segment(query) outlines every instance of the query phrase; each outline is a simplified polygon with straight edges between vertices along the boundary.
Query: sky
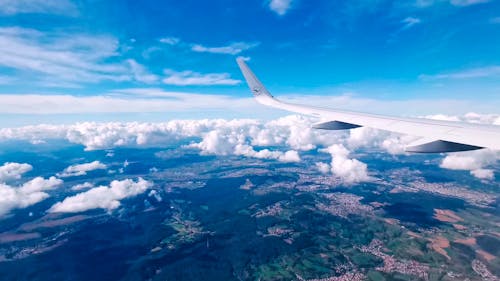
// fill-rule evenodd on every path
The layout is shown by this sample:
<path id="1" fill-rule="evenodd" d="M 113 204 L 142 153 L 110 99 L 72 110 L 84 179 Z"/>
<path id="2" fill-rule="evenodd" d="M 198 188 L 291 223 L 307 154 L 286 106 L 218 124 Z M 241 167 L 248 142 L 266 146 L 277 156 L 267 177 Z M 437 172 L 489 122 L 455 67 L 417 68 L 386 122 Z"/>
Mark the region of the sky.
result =
<path id="1" fill-rule="evenodd" d="M 387 114 L 414 116 L 430 114 L 464 114 L 470 112 L 497 114 L 500 107 L 500 1 L 486 0 L 413 0 L 409 1 L 359 0 L 343 1 L 315 0 L 192 1 L 0 0 L 0 127 L 42 123 L 69 123 L 79 121 L 161 121 L 174 118 L 229 118 L 238 117 L 271 118 L 283 114 L 256 104 L 252 99 L 235 62 L 236 57 L 243 57 L 273 94 L 284 99 L 305 103 Z"/>

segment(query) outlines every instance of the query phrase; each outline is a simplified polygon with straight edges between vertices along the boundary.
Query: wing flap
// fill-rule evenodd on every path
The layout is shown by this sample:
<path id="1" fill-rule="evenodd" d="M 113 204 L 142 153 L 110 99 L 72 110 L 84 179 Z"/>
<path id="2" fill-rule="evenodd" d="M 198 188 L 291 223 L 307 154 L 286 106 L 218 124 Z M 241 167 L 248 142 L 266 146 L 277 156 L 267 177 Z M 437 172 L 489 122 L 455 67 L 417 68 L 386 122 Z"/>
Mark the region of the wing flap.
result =
<path id="1" fill-rule="evenodd" d="M 327 121 L 329 122 L 324 122 L 315 124 L 314 123 L 313 128 L 317 129 L 330 130 L 343 130 L 356 128 L 361 127 L 361 126 L 354 124 L 337 121 Z"/>
<path id="2" fill-rule="evenodd" d="M 473 150 L 482 149 L 483 147 L 476 146 L 458 143 L 440 140 L 433 141 L 417 145 L 410 145 L 405 148 L 405 152 L 422 153 L 438 153 L 451 152 L 468 151 Z"/>

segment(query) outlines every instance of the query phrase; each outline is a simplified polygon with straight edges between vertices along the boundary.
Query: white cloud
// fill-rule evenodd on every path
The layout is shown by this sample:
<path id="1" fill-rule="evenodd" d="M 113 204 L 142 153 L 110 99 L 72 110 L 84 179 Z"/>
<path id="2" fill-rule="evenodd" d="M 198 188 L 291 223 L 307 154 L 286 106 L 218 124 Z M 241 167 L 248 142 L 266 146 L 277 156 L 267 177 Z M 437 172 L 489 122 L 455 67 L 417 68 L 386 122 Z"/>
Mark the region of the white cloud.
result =
<path id="1" fill-rule="evenodd" d="M 53 205 L 49 210 L 49 212 L 58 213 L 71 213 L 82 212 L 94 209 L 105 209 L 110 211 L 119 207 L 121 203 L 120 200 L 138 195 L 143 193 L 151 187 L 152 187 L 152 183 L 141 178 L 140 178 L 135 182 L 129 179 L 118 181 L 119 180 L 112 181 L 109 186 L 99 186 L 73 196 L 65 198 L 64 200 Z"/>
<path id="2" fill-rule="evenodd" d="M 212 85 L 236 85 L 242 82 L 240 80 L 232 79 L 229 73 L 212 73 L 202 74 L 197 72 L 189 71 L 183 71 L 179 72 L 172 70 L 167 69 L 164 73 L 168 76 L 161 81 L 165 84 L 170 85 L 184 86 L 199 85 L 205 86 Z"/>
<path id="3" fill-rule="evenodd" d="M 288 162 L 300 161 L 300 151 L 308 151 L 338 145 L 332 152 L 325 151 L 333 155 L 332 172 L 351 181 L 357 178 L 363 179 L 367 175 L 365 165 L 357 160 L 349 158 L 349 149 L 367 148 L 373 150 L 383 149 L 392 154 L 403 154 L 406 146 L 419 138 L 419 137 L 389 133 L 367 128 L 360 128 L 349 131 L 338 131 L 316 130 L 310 127 L 319 121 L 314 118 L 291 115 L 268 121 L 250 119 L 232 119 L 175 120 L 161 123 L 141 123 L 137 122 L 123 123 L 114 122 L 106 123 L 87 122 L 70 125 L 42 125 L 0 129 L 0 141 L 26 140 L 31 141 L 35 140 L 42 141 L 53 139 L 64 139 L 72 143 L 83 145 L 86 150 L 111 149 L 118 147 L 163 147 L 187 141 L 192 141 L 187 147 L 198 149 L 201 154 L 224 155 L 235 155 Z M 449 154 L 442 164 L 444 168 L 462 169 L 470 171 L 481 169 L 497 161 L 498 156 L 488 156 L 491 152 L 484 150 L 476 152 L 455 154 Z M 469 113 L 463 116 L 438 116 L 437 118 L 488 124 L 493 124 L 499 120 L 499 115 L 483 115 L 475 113 Z M 325 170 L 325 165 L 318 164 L 318 169 Z M 350 170 L 361 171 L 357 174 Z M 468 155 L 475 156 L 468 159 Z M 342 171 L 345 167 L 347 172 Z"/>
<path id="4" fill-rule="evenodd" d="M 128 89 L 119 89 L 97 95 L 82 96 L 68 95 L 14 94 L 2 94 L 2 101 L 0 105 L 0 113 L 41 114 L 69 114 L 92 113 L 139 112 L 198 112 L 202 110 L 221 113 L 236 112 L 241 116 L 258 116 L 262 118 L 269 118 L 270 116 L 285 115 L 285 113 L 261 106 L 256 103 L 250 94 L 246 97 L 222 95 L 166 91 L 160 88 L 132 88 Z M 384 114 L 410 116 L 415 116 L 431 114 L 438 112 L 449 114 L 461 114 L 472 109 L 482 112 L 497 112 L 499 100 L 492 99 L 487 104 L 480 100 L 428 99 L 400 100 L 386 100 L 362 98 L 356 98 L 351 95 L 331 96 L 316 95 L 304 96 L 297 96 L 280 96 L 282 100 L 289 102 L 317 106 L 329 107 L 362 112 L 369 108 L 370 112 Z M 230 84 L 240 80 L 230 79 Z M 181 84 L 186 84 L 181 76 Z"/>
<path id="5" fill-rule="evenodd" d="M 355 148 L 365 146 L 378 146 L 377 142 L 384 138 L 383 137 L 382 134 L 388 135 L 385 132 L 378 130 L 366 127 L 362 127 L 354 129 L 349 131 L 349 137 L 347 141 L 350 148 Z"/>
<path id="6" fill-rule="evenodd" d="M 368 181 L 371 179 L 368 175 L 367 168 L 366 164 L 356 159 L 349 159 L 348 157 L 350 153 L 342 144 L 335 144 L 321 151 L 329 153 L 332 157 L 330 168 L 331 172 L 336 176 L 340 178 L 345 182 L 350 184 L 358 182 Z M 320 164 L 320 168 L 324 170 L 325 166 Z"/>
<path id="7" fill-rule="evenodd" d="M 0 216 L 4 216 L 14 209 L 25 208 L 40 202 L 49 197 L 49 194 L 44 191 L 46 191 L 54 189 L 62 184 L 62 180 L 52 177 L 45 179 L 41 177 L 37 177 L 17 187 L 8 185 L 0 182 Z"/>
<path id="8" fill-rule="evenodd" d="M 422 22 L 421 21 L 419 18 L 413 17 L 408 17 L 404 19 L 401 22 L 404 24 L 403 29 L 406 29 L 411 27 Z"/>
<path id="9" fill-rule="evenodd" d="M 243 123 L 239 123 L 234 122 L 235 127 L 229 126 L 221 126 L 216 129 L 204 134 L 201 142 L 191 144 L 190 147 L 200 149 L 202 154 L 231 155 L 239 155 L 249 157 L 264 159 L 273 159 L 285 162 L 297 162 L 301 160 L 297 152 L 292 150 L 284 152 L 278 151 L 272 151 L 268 149 L 263 149 L 259 151 L 254 150 L 252 146 L 248 144 L 247 135 L 240 130 L 236 129 L 237 127 L 247 125 L 245 121 Z"/>
<path id="10" fill-rule="evenodd" d="M 436 120 L 445 121 L 452 121 L 456 122 L 461 120 L 460 119 L 458 116 L 453 116 L 442 114 L 437 114 L 435 115 L 431 115 L 423 116 L 423 118 Z"/>
<path id="11" fill-rule="evenodd" d="M 331 169 L 329 164 L 321 162 L 317 162 L 316 164 L 315 162 L 315 165 L 318 170 L 319 171 L 324 174 L 326 174 L 330 172 L 330 168 Z"/>
<path id="12" fill-rule="evenodd" d="M 76 191 L 90 188 L 94 187 L 94 185 L 93 184 L 89 182 L 85 182 L 85 183 L 74 185 L 71 189 Z"/>
<path id="13" fill-rule="evenodd" d="M 61 173 L 57 175 L 61 177 L 65 177 L 80 176 L 88 174 L 86 173 L 88 172 L 100 169 L 105 169 L 108 167 L 105 165 L 98 161 L 92 161 L 94 162 L 86 163 L 82 164 L 72 165 L 66 168 L 62 173 Z"/>
<path id="14" fill-rule="evenodd" d="M 24 13 L 33 13 L 52 14 L 56 14 L 70 16 L 74 16 L 78 14 L 78 9 L 71 1 L 67 0 L 0 0 L 0 14 L 8 15 L 12 15 Z"/>
<path id="15" fill-rule="evenodd" d="M 472 170 L 471 173 L 474 177 L 481 179 L 492 180 L 494 179 L 494 171 L 490 169 L 478 169 L 476 170 Z"/>
<path id="16" fill-rule="evenodd" d="M 292 0 L 272 0 L 270 1 L 269 2 L 269 9 L 281 16 L 285 15 L 289 10 L 290 9 L 292 4 Z"/>
<path id="17" fill-rule="evenodd" d="M 425 80 L 430 80 L 453 79 L 474 79 L 481 78 L 500 77 L 500 66 L 493 65 L 489 66 L 476 68 L 465 69 L 460 71 L 431 75 L 423 74 L 419 76 L 420 79 Z"/>
<path id="18" fill-rule="evenodd" d="M 450 3 L 455 6 L 467 6 L 474 5 L 478 4 L 485 3 L 489 2 L 491 0 L 450 0 Z"/>
<path id="19" fill-rule="evenodd" d="M 405 149 L 409 144 L 417 140 L 419 138 L 412 136 L 408 135 L 390 134 L 385 138 L 384 138 L 380 144 L 380 147 L 384 149 L 389 153 L 393 155 L 404 154 L 406 154 Z"/>
<path id="20" fill-rule="evenodd" d="M 7 162 L 0 166 L 0 183 L 4 183 L 11 180 L 16 180 L 20 179 L 23 174 L 27 172 L 32 170 L 32 166 L 28 164 L 24 163 L 19 163 Z"/>
<path id="21" fill-rule="evenodd" d="M 133 76 L 136 81 L 145 83 L 150 84 L 157 82 L 160 78 L 158 76 L 150 73 L 149 72 L 144 66 L 140 64 L 136 61 L 132 59 L 128 59 L 127 62 L 129 64 L 131 72 Z"/>
<path id="22" fill-rule="evenodd" d="M 242 52 L 255 47 L 259 45 L 259 43 L 237 42 L 230 44 L 226 46 L 214 47 L 210 47 L 204 46 L 200 44 L 195 44 L 191 46 L 191 50 L 195 52 L 204 52 L 208 53 L 225 54 L 236 55 L 241 53 Z"/>
<path id="23" fill-rule="evenodd" d="M 160 42 L 168 45 L 176 45 L 180 43 L 181 42 L 179 38 L 173 37 L 164 37 L 159 40 Z"/>
<path id="24" fill-rule="evenodd" d="M 472 175 L 478 178 L 483 179 L 493 179 L 494 175 L 492 170 L 483 168 L 494 164 L 500 159 L 500 152 L 491 150 L 484 149 L 482 150 L 475 151 L 456 153 L 451 153 L 446 156 L 442 161 L 440 165 L 441 168 L 449 169 L 454 170 L 466 170 L 470 171 Z"/>
<path id="25" fill-rule="evenodd" d="M 299 155 L 297 151 L 292 150 L 288 150 L 290 151 L 287 151 L 277 159 L 280 161 L 285 162 L 298 162 L 301 160 Z"/>
<path id="26" fill-rule="evenodd" d="M 447 3 L 454 6 L 460 7 L 464 7 L 478 4 L 490 2 L 490 0 L 416 0 L 415 5 L 418 7 L 423 8 L 432 6 L 438 4 Z"/>
<path id="27" fill-rule="evenodd" d="M 55 32 L 42 32 L 37 30 L 18 27 L 0 27 L 0 66 L 18 70 L 23 74 L 34 78 L 38 85 L 53 87 L 77 87 L 82 83 L 95 83 L 106 80 L 118 82 L 129 81 L 135 81 L 151 83 L 157 80 L 154 75 L 148 73 L 145 67 L 133 60 L 120 60 L 120 45 L 117 39 L 110 36 Z"/>

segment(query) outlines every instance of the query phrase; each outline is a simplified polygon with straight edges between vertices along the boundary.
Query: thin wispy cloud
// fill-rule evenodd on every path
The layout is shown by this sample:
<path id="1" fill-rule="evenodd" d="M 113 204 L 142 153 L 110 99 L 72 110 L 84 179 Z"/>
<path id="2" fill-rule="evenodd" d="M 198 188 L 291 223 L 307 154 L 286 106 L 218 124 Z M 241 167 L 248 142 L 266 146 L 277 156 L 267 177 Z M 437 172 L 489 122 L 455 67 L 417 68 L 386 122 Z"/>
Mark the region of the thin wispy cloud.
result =
<path id="1" fill-rule="evenodd" d="M 236 55 L 255 47 L 259 45 L 259 43 L 236 42 L 230 44 L 226 46 L 212 47 L 208 47 L 200 44 L 196 44 L 192 45 L 191 50 L 195 52 L 200 52 L 220 54 L 225 54 Z"/>
<path id="2" fill-rule="evenodd" d="M 494 65 L 496 66 L 491 66 L 475 68 L 467 69 L 455 72 L 444 73 L 440 74 L 432 75 L 423 74 L 418 77 L 422 80 L 429 80 L 452 79 L 464 79 L 485 78 L 500 77 L 500 66 Z"/>
<path id="3" fill-rule="evenodd" d="M 71 85 L 76 86 L 80 83 L 94 83 L 104 81 L 113 81 L 117 82 L 130 81 L 151 82 L 157 79 L 148 73 L 146 69 L 134 60 L 120 60 L 120 44 L 116 38 L 108 36 L 46 32 L 18 27 L 2 27 L 0 31 L 0 66 L 16 70 L 26 74 L 32 75 L 42 84 L 46 86 L 66 86 Z"/>
<path id="4" fill-rule="evenodd" d="M 66 95 L 33 94 L 25 95 L 17 95 L 1 94 L 0 113 L 37 114 L 72 114 L 105 113 L 174 112 L 186 112 L 203 109 L 210 110 L 217 110 L 228 111 L 228 105 L 231 105 L 231 110 L 240 110 L 244 109 L 248 112 L 255 112 L 255 103 L 251 97 L 245 98 L 236 98 L 232 96 L 170 92 L 157 89 L 131 89 L 127 90 L 119 90 L 103 95 L 84 96 Z"/>
<path id="5" fill-rule="evenodd" d="M 171 112 L 191 112 L 195 110 L 202 112 L 210 111 L 224 114 L 230 111 L 236 112 L 241 116 L 258 116 L 265 118 L 276 111 L 260 106 L 260 108 L 249 93 L 246 97 L 185 92 L 178 92 L 166 91 L 160 88 L 129 88 L 119 89 L 98 95 L 87 96 L 44 94 L 1 94 L 0 114 L 66 114 L 111 113 Z M 498 99 L 484 104 L 483 100 L 433 99 L 388 100 L 353 97 L 348 95 L 336 96 L 312 95 L 292 96 L 280 96 L 283 100 L 292 103 L 338 108 L 355 111 L 365 111 L 369 108 L 370 112 L 384 114 L 421 116 L 439 112 L 447 114 L 453 114 L 470 111 L 472 109 L 482 112 L 497 112 Z M 407 109 L 412 109 L 411 114 Z"/>
<path id="6" fill-rule="evenodd" d="M 182 71 L 180 72 L 172 70 L 165 70 L 166 77 L 161 81 L 165 84 L 180 86 L 186 86 L 199 85 L 203 86 L 216 85 L 236 85 L 242 82 L 240 80 L 232 79 L 229 73 L 210 73 L 204 74 L 192 71 Z"/>
<path id="7" fill-rule="evenodd" d="M 404 19 L 401 22 L 404 24 L 403 29 L 407 29 L 411 27 L 420 23 L 421 23 L 421 19 L 414 17 L 408 17 Z"/>
<path id="8" fill-rule="evenodd" d="M 292 0 L 271 0 L 268 5 L 269 9 L 277 14 L 281 16 L 285 15 L 289 10 L 290 9 L 292 4 Z"/>
<path id="9" fill-rule="evenodd" d="M 451 4 L 455 6 L 469 6 L 484 3 L 490 2 L 490 0 L 451 0 L 450 3 Z"/>
<path id="10" fill-rule="evenodd" d="M 479 4 L 490 2 L 490 0 L 418 0 L 415 2 L 415 6 L 422 8 L 430 7 L 439 4 L 447 3 L 448 4 L 459 7 L 464 7 Z"/>
<path id="11" fill-rule="evenodd" d="M 132 59 L 130 59 L 126 61 L 129 64 L 134 80 L 148 84 L 151 84 L 156 82 L 160 79 L 159 78 L 158 76 L 150 73 L 144 66 L 140 64 L 136 61 Z"/>
<path id="12" fill-rule="evenodd" d="M 175 45 L 180 43 L 182 41 L 178 38 L 174 37 L 165 37 L 160 39 L 159 38 L 159 42 L 163 43 L 164 44 L 171 45 Z"/>
<path id="13" fill-rule="evenodd" d="M 7 15 L 12 15 L 30 13 L 55 14 L 69 16 L 74 16 L 78 15 L 78 10 L 75 4 L 68 0 L 0 0 L 0 14 Z"/>

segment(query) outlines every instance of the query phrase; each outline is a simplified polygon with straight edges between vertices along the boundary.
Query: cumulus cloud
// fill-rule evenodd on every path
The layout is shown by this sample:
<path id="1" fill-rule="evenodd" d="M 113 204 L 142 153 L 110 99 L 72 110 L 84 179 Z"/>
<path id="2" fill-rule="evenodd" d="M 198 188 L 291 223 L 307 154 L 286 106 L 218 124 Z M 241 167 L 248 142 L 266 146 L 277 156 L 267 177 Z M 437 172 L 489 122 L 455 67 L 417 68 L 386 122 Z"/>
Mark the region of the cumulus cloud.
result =
<path id="1" fill-rule="evenodd" d="M 493 170 L 489 169 L 485 169 L 485 167 L 495 164 L 500 158 L 500 153 L 497 151 L 489 150 L 485 149 L 485 150 L 474 151 L 458 153 L 451 153 L 446 156 L 442 161 L 440 165 L 441 168 L 449 169 L 454 170 L 466 170 L 470 171 L 471 175 L 481 179 L 494 179 L 494 175 Z"/>
<path id="2" fill-rule="evenodd" d="M 482 179 L 489 180 L 493 180 L 494 178 L 494 171 L 490 169 L 477 169 L 471 171 L 471 175 L 472 175 L 477 178 Z"/>
<path id="3" fill-rule="evenodd" d="M 316 164 L 315 162 L 315 165 L 318 170 L 319 171 L 324 174 L 326 174 L 330 172 L 330 165 L 326 163 L 321 162 L 317 162 Z"/>
<path id="4" fill-rule="evenodd" d="M 379 146 L 379 141 L 389 134 L 388 133 L 378 130 L 370 128 L 364 127 L 353 129 L 349 131 L 349 137 L 347 140 L 348 146 L 351 148 L 355 148 L 365 146 Z"/>
<path id="5" fill-rule="evenodd" d="M 99 123 L 89 122 L 70 125 L 42 125 L 0 129 L 0 140 L 37 140 L 41 141 L 59 138 L 84 146 L 86 150 L 111 149 L 118 147 L 162 147 L 189 142 L 185 147 L 199 150 L 200 154 L 223 155 L 235 155 L 288 162 L 301 161 L 300 152 L 340 145 L 347 151 L 361 148 L 384 150 L 392 154 L 404 154 L 406 145 L 414 142 L 418 137 L 383 132 L 367 128 L 360 128 L 349 131 L 332 131 L 311 129 L 312 125 L 318 122 L 316 118 L 292 115 L 268 121 L 250 119 L 232 119 L 175 120 L 161 123 L 141 123 L 137 122 L 125 123 Z M 349 180 L 349 173 L 344 173 L 340 166 L 344 166 L 365 171 L 361 162 L 349 158 L 349 153 L 341 153 L 343 149 L 337 147 L 332 155 L 337 156 L 329 170 L 334 169 L 334 174 L 342 175 Z M 488 124 L 495 124 L 499 119 L 499 115 L 485 115 L 469 113 L 463 116 L 448 116 L 440 115 L 436 118 Z M 472 168 L 460 168 L 469 171 L 483 169 L 491 164 L 482 164 Z M 443 163 L 442 168 L 449 168 L 456 163 L 448 158 Z M 352 177 L 363 179 L 365 172 Z M 318 169 L 325 171 L 325 165 L 319 164 Z M 462 158 L 469 154 L 460 154 Z M 484 172 L 477 172 L 484 176 Z"/>
<path id="6" fill-rule="evenodd" d="M 71 213 L 82 212 L 94 209 L 104 209 L 110 211 L 116 209 L 121 205 L 120 200 L 135 196 L 143 193 L 151 187 L 152 187 L 152 183 L 141 178 L 139 178 L 136 182 L 131 179 L 122 180 L 120 181 L 116 180 L 111 182 L 109 186 L 99 186 L 73 196 L 65 198 L 64 200 L 53 205 L 49 210 L 49 212 L 56 213 Z"/>
<path id="7" fill-rule="evenodd" d="M 32 166 L 30 164 L 24 163 L 17 163 L 7 162 L 0 166 L 0 183 L 2 182 L 6 182 L 12 180 L 16 180 L 20 179 L 23 174 L 27 172 L 32 170 Z"/>
<path id="8" fill-rule="evenodd" d="M 94 162 L 86 163 L 82 164 L 72 165 L 66 168 L 62 173 L 58 174 L 58 176 L 63 177 L 81 176 L 86 174 L 91 171 L 101 169 L 105 169 L 108 167 L 107 166 L 99 161 L 92 161 Z"/>
<path id="9" fill-rule="evenodd" d="M 247 135 L 243 132 L 234 130 L 230 127 L 220 127 L 203 135 L 203 138 L 201 142 L 191 144 L 190 147 L 196 148 L 200 149 L 202 154 L 231 155 L 239 155 L 249 157 L 264 159 L 275 159 L 284 162 L 296 162 L 301 161 L 297 151 L 291 150 L 285 152 L 279 151 L 272 151 L 268 149 L 264 149 L 257 151 L 250 145 L 247 142 Z"/>
<path id="10" fill-rule="evenodd" d="M 4 216 L 14 209 L 25 208 L 40 202 L 49 197 L 49 194 L 45 191 L 51 190 L 61 185 L 63 181 L 54 177 L 50 177 L 48 180 L 41 177 L 37 177 L 19 186 L 11 186 L 4 183 L 0 183 L 0 216 Z"/>
<path id="11" fill-rule="evenodd" d="M 285 15 L 289 10 L 291 8 L 292 0 L 272 0 L 270 1 L 269 2 L 269 9 L 277 14 L 281 16 Z"/>
<path id="12" fill-rule="evenodd" d="M 371 179 L 368 175 L 367 168 L 366 164 L 356 159 L 352 159 L 348 158 L 350 152 L 341 144 L 335 144 L 321 151 L 326 152 L 331 154 L 332 158 L 330 167 L 330 171 L 336 176 L 340 178 L 345 182 L 350 184 L 358 182 L 368 181 Z M 316 166 L 324 171 L 326 169 L 328 164 L 322 163 Z"/>
<path id="13" fill-rule="evenodd" d="M 406 154 L 405 148 L 410 144 L 419 139 L 419 137 L 408 135 L 392 134 L 388 134 L 387 137 L 386 137 L 381 140 L 380 147 L 387 151 L 389 153 L 393 155 Z"/>

